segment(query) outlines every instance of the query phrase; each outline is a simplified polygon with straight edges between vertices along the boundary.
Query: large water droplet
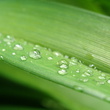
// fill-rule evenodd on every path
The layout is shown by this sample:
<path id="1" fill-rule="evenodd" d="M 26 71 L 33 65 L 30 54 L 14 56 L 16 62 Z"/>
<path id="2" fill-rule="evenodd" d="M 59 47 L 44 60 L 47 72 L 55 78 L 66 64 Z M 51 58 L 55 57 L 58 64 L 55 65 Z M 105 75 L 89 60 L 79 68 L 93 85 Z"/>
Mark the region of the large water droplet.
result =
<path id="1" fill-rule="evenodd" d="M 81 71 L 78 69 L 77 68 L 76 73 L 79 73 Z"/>
<path id="2" fill-rule="evenodd" d="M 57 72 L 61 75 L 63 75 L 67 74 L 67 71 L 65 69 L 62 69 Z"/>
<path id="3" fill-rule="evenodd" d="M 16 44 L 14 47 L 14 50 L 23 50 L 23 48 L 20 44 Z"/>
<path id="4" fill-rule="evenodd" d="M 34 59 L 40 59 L 41 58 L 40 51 L 38 50 L 33 51 L 29 52 L 29 56 Z"/>

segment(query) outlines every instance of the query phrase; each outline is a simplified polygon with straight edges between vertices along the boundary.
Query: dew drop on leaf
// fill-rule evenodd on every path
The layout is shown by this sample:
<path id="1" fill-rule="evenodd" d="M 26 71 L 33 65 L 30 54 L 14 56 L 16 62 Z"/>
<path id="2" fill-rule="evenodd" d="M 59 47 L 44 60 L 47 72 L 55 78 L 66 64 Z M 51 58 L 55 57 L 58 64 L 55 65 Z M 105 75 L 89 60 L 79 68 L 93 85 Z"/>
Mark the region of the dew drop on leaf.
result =
<path id="1" fill-rule="evenodd" d="M 65 64 L 61 64 L 60 67 L 60 68 L 65 69 L 69 67 Z"/>
<path id="2" fill-rule="evenodd" d="M 109 84 L 110 84 L 110 79 L 106 82 Z"/>
<path id="3" fill-rule="evenodd" d="M 48 60 L 52 60 L 53 58 L 52 57 L 48 57 Z"/>
<path id="4" fill-rule="evenodd" d="M 17 54 L 13 52 L 12 55 L 16 55 Z"/>
<path id="5" fill-rule="evenodd" d="M 67 71 L 64 69 L 62 69 L 58 71 L 58 74 L 63 75 L 67 74 Z"/>
<path id="6" fill-rule="evenodd" d="M 79 91 L 83 91 L 83 88 L 79 86 L 75 85 L 73 87 L 74 89 Z"/>
<path id="7" fill-rule="evenodd" d="M 3 52 L 7 50 L 6 49 L 2 49 Z"/>
<path id="8" fill-rule="evenodd" d="M 64 59 L 63 59 L 59 61 L 58 60 L 57 65 L 62 65 L 63 64 L 67 65 L 69 63 Z"/>
<path id="9" fill-rule="evenodd" d="M 24 61 L 28 58 L 26 56 L 22 56 L 20 57 L 22 61 Z"/>
<path id="10" fill-rule="evenodd" d="M 29 57 L 30 57 L 34 59 L 40 59 L 41 58 L 40 51 L 38 50 L 33 51 L 29 52 Z"/>
<path id="11" fill-rule="evenodd" d="M 9 45 L 16 40 L 12 37 L 8 35 L 2 40 L 5 42 Z"/>
<path id="12" fill-rule="evenodd" d="M 14 50 L 23 50 L 23 48 L 20 44 L 16 44 L 14 47 Z"/>
<path id="13" fill-rule="evenodd" d="M 3 60 L 3 56 L 0 56 L 0 59 Z"/>

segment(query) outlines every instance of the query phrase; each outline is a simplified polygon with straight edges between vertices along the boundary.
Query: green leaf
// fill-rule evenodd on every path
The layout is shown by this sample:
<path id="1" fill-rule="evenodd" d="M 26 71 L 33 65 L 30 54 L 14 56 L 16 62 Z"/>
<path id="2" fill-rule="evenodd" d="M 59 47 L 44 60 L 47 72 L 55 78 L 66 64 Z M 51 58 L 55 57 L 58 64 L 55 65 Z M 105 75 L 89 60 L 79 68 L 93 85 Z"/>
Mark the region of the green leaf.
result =
<path id="1" fill-rule="evenodd" d="M 103 73 L 92 68 L 88 67 L 84 65 L 79 61 L 73 57 L 71 59 L 66 56 L 65 56 L 58 52 L 54 51 L 51 50 L 41 46 L 32 44 L 27 42 L 23 40 L 19 40 L 12 37 L 8 35 L 8 36 L 1 35 L 0 41 L 1 41 L 0 47 L 1 53 L 1 60 L 3 60 L 6 62 L 16 66 L 31 73 L 41 77 L 55 82 L 74 89 L 85 93 L 90 94 L 105 100 L 109 101 L 109 98 L 110 92 L 106 89 L 110 87 L 110 79 L 109 81 L 110 76 L 106 73 Z M 5 69 L 1 67 L 0 70 L 1 70 Z M 92 65 L 91 65 L 91 66 L 95 67 Z"/>
<path id="2" fill-rule="evenodd" d="M 98 15 L 84 10 L 68 6 L 55 3 L 51 3 L 38 0 L 39 1 L 34 1 L 34 0 L 26 2 L 25 0 L 23 1 L 3 0 L 5 1 L 0 1 L 0 15 L 1 13 L 0 22 L 0 29 L 3 34 L 0 38 L 0 52 L 1 58 L 7 63 L 11 64 L 31 73 L 35 75 L 54 82 L 68 87 L 76 90 L 82 92 L 98 97 L 107 101 L 110 101 L 110 91 L 109 93 L 110 85 L 110 75 L 104 72 L 110 72 L 109 68 L 110 62 L 109 41 L 110 43 L 109 34 L 109 30 L 110 26 L 109 24 L 110 18 L 102 15 Z M 15 78 L 15 74 L 11 76 L 12 73 L 4 74 L 4 64 L 0 68 L 1 74 L 7 77 L 11 77 Z M 86 66 L 83 64 L 89 65 L 94 67 L 93 64 L 100 70 L 105 71 L 101 72 L 96 69 Z M 14 34 L 15 39 L 9 36 Z M 18 74 L 18 77 L 21 78 L 21 75 Z M 69 59 L 67 56 L 64 55 L 69 55 Z M 80 59 L 84 64 L 79 61 Z M 24 81 L 25 77 L 21 80 Z M 37 43 L 37 46 L 33 45 Z M 77 57 L 72 59 L 71 57 Z M 20 38 L 23 39 L 25 40 L 20 40 Z M 9 34 L 7 36 L 4 34 Z M 60 53 L 55 51 L 60 51 Z M 29 84 L 31 83 L 29 80 Z M 79 60 L 75 59 L 78 58 Z"/>
<path id="3" fill-rule="evenodd" d="M 72 7 L 66 6 L 61 5 L 61 4 L 45 2 L 40 0 L 36 1 L 33 0 L 28 2 L 19 0 L 18 2 L 3 0 L 5 1 L 0 1 L 1 14 L 0 21 L 0 28 L 1 32 L 6 34 L 13 35 L 17 37 L 20 37 L 28 41 L 34 42 L 39 44 L 61 52 L 70 56 L 74 56 L 80 60 L 81 60 L 86 64 L 94 64 L 98 69 L 109 73 L 110 71 L 109 67 L 110 63 L 109 56 L 110 58 L 109 45 L 109 27 L 110 29 L 109 23 L 110 19 L 107 17 L 102 15 L 98 15 L 94 13 Z"/>
<path id="4" fill-rule="evenodd" d="M 83 110 L 98 110 L 96 109 L 105 110 L 103 109 L 109 110 L 110 106 L 109 103 L 107 103 L 102 100 L 100 100 L 91 96 L 89 96 L 86 94 L 80 93 L 68 88 L 57 84 L 41 78 L 27 72 L 22 70 L 21 69 L 16 67 L 3 62 L 1 62 L 0 65 L 1 68 L 4 68 L 5 66 L 5 69 L 0 69 L 2 74 L 0 74 L 1 75 L 7 78 L 12 80 L 13 81 L 26 86 L 31 89 L 34 89 L 35 91 L 27 90 L 26 91 L 30 93 L 31 98 L 37 98 L 36 100 L 38 100 L 37 95 L 35 95 L 39 92 L 35 92 L 37 90 L 41 91 L 55 99 L 63 106 L 68 109 Z M 20 89 L 18 92 L 21 93 L 22 96 L 24 94 L 20 92 Z M 48 103 L 48 100 L 45 100 L 47 101 L 43 104 Z M 18 88 L 19 87 L 14 87 L 14 89 Z M 99 105 L 100 103 L 100 106 L 96 106 Z M 8 87 L 10 87 L 9 84 Z M 25 97 L 26 95 L 26 94 L 24 95 Z M 58 104 L 57 107 L 59 107 Z M 23 90 L 22 88 L 21 91 Z M 7 91 L 9 91 L 8 89 Z M 61 108 L 59 109 L 61 110 Z M 12 87 L 12 84 L 11 85 Z"/>

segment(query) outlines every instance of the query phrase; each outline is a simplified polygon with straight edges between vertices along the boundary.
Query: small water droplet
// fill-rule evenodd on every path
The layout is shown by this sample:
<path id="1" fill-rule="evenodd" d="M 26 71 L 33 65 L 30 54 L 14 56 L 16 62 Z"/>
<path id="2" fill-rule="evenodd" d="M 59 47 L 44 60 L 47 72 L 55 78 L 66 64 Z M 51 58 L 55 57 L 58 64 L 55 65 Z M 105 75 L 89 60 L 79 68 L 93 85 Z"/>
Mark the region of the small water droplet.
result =
<path id="1" fill-rule="evenodd" d="M 16 55 L 17 54 L 13 52 L 12 55 Z"/>
<path id="2" fill-rule="evenodd" d="M 41 58 L 40 51 L 38 50 L 33 51 L 29 52 L 29 56 L 34 59 L 40 59 Z"/>
<path id="3" fill-rule="evenodd" d="M 78 69 L 77 68 L 76 73 L 79 73 L 81 71 Z"/>
<path id="4" fill-rule="evenodd" d="M 88 72 L 84 72 L 85 75 L 87 76 L 91 76 L 92 74 Z"/>
<path id="5" fill-rule="evenodd" d="M 4 40 L 3 41 L 7 43 L 9 45 L 16 40 L 12 37 L 8 35 L 4 38 Z"/>
<path id="6" fill-rule="evenodd" d="M 3 56 L 0 56 L 0 59 L 3 60 Z"/>
<path id="7" fill-rule="evenodd" d="M 103 72 L 101 75 L 102 76 L 106 76 Z"/>
<path id="8" fill-rule="evenodd" d="M 97 84 L 100 85 L 106 84 L 105 83 L 105 81 L 97 81 Z"/>
<path id="9" fill-rule="evenodd" d="M 89 79 L 85 78 L 78 79 L 82 82 L 88 82 Z"/>
<path id="10" fill-rule="evenodd" d="M 53 58 L 52 57 L 48 57 L 48 60 L 52 60 Z"/>
<path id="11" fill-rule="evenodd" d="M 61 53 L 54 51 L 53 54 L 58 57 L 61 56 L 63 56 Z"/>
<path id="12" fill-rule="evenodd" d="M 60 68 L 65 69 L 69 67 L 65 64 L 61 64 L 60 67 Z"/>
<path id="13" fill-rule="evenodd" d="M 28 58 L 26 56 L 22 56 L 20 57 L 22 61 L 24 61 Z"/>
<path id="14" fill-rule="evenodd" d="M 94 64 L 90 64 L 89 67 L 92 68 L 96 69 L 95 65 Z"/>
<path id="15" fill-rule="evenodd" d="M 69 66 L 73 66 L 78 64 L 77 63 L 70 61 L 69 62 Z"/>
<path id="16" fill-rule="evenodd" d="M 23 50 L 23 47 L 21 45 L 17 44 L 14 46 L 14 50 Z"/>
<path id="17" fill-rule="evenodd" d="M 110 84 L 110 79 L 106 82 L 109 84 Z"/>
<path id="18" fill-rule="evenodd" d="M 86 77 L 86 75 L 84 74 L 82 74 L 82 77 Z"/>
<path id="19" fill-rule="evenodd" d="M 100 79 L 105 79 L 105 77 L 101 76 L 97 77 Z"/>
<path id="20" fill-rule="evenodd" d="M 3 52 L 7 50 L 6 49 L 2 49 Z"/>
<path id="21" fill-rule="evenodd" d="M 63 59 L 59 61 L 58 60 L 57 65 L 62 65 L 63 64 L 67 65 L 69 63 L 64 59 Z"/>
<path id="22" fill-rule="evenodd" d="M 39 45 L 35 45 L 33 48 L 34 50 L 38 49 L 36 50 L 40 50 L 40 46 Z"/>
<path id="23" fill-rule="evenodd" d="M 83 88 L 79 86 L 74 85 L 73 87 L 74 89 L 79 91 L 83 91 Z"/>
<path id="24" fill-rule="evenodd" d="M 67 71 L 63 69 L 62 69 L 57 72 L 61 75 L 63 75 L 67 74 Z"/>
<path id="25" fill-rule="evenodd" d="M 83 79 L 83 82 L 88 82 L 88 79 Z"/>
<path id="26" fill-rule="evenodd" d="M 70 57 L 66 55 L 63 57 L 67 59 Z"/>

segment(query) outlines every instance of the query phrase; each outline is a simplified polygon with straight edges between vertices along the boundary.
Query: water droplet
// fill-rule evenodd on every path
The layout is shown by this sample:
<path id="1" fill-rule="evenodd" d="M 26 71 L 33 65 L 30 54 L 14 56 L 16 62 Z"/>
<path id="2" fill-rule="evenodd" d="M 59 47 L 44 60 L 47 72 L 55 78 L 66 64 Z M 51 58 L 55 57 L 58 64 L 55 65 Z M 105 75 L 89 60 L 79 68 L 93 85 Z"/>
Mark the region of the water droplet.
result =
<path id="1" fill-rule="evenodd" d="M 22 56 L 20 57 L 22 61 L 25 61 L 27 59 L 26 56 Z"/>
<path id="2" fill-rule="evenodd" d="M 79 73 L 81 71 L 78 69 L 77 68 L 76 73 Z"/>
<path id="3" fill-rule="evenodd" d="M 16 55 L 17 54 L 13 52 L 12 55 Z"/>
<path id="4" fill-rule="evenodd" d="M 90 64 L 89 66 L 90 68 L 94 68 L 96 66 L 94 64 Z"/>
<path id="5" fill-rule="evenodd" d="M 12 37 L 8 35 L 7 34 L 6 39 L 5 37 L 3 41 L 7 43 L 9 45 L 16 40 Z"/>
<path id="6" fill-rule="evenodd" d="M 67 65 L 69 63 L 64 59 L 63 59 L 59 61 L 58 60 L 57 65 L 62 65 L 63 64 Z"/>
<path id="7" fill-rule="evenodd" d="M 0 59 L 3 60 L 3 56 L 0 56 Z"/>
<path id="8" fill-rule="evenodd" d="M 91 72 L 93 71 L 88 69 L 87 72 L 89 73 L 93 73 Z"/>
<path id="9" fill-rule="evenodd" d="M 69 67 L 65 64 L 61 64 L 63 65 L 60 65 L 60 68 L 65 69 Z"/>
<path id="10" fill-rule="evenodd" d="M 38 49 L 36 50 L 40 50 L 40 46 L 39 45 L 35 45 L 33 48 L 34 50 Z"/>
<path id="11" fill-rule="evenodd" d="M 79 91 L 83 91 L 83 88 L 79 86 L 74 85 L 73 87 L 74 89 Z"/>
<path id="12" fill-rule="evenodd" d="M 101 75 L 102 76 L 106 76 L 103 72 Z"/>
<path id="13" fill-rule="evenodd" d="M 70 61 L 69 62 L 69 66 L 73 66 L 78 64 L 77 63 Z"/>
<path id="14" fill-rule="evenodd" d="M 82 82 L 88 82 L 89 79 L 85 78 L 78 79 Z"/>
<path id="15" fill-rule="evenodd" d="M 105 77 L 101 76 L 97 77 L 100 79 L 105 79 Z"/>
<path id="16" fill-rule="evenodd" d="M 109 84 L 110 84 L 110 79 L 106 82 Z"/>
<path id="17" fill-rule="evenodd" d="M 2 49 L 3 52 L 7 50 L 6 49 Z"/>
<path id="18" fill-rule="evenodd" d="M 48 57 L 48 60 L 52 60 L 53 58 L 52 57 Z"/>
<path id="19" fill-rule="evenodd" d="M 54 51 L 53 54 L 58 57 L 61 56 L 63 56 L 61 53 Z"/>
<path id="20" fill-rule="evenodd" d="M 61 75 L 63 75 L 67 74 L 67 71 L 63 69 L 62 69 L 57 72 Z"/>
<path id="21" fill-rule="evenodd" d="M 88 79 L 83 79 L 83 82 L 88 82 Z"/>
<path id="22" fill-rule="evenodd" d="M 86 75 L 84 74 L 82 74 L 82 77 L 86 77 Z"/>
<path id="23" fill-rule="evenodd" d="M 97 81 L 97 84 L 100 85 L 106 84 L 105 83 L 105 81 Z"/>
<path id="24" fill-rule="evenodd" d="M 66 55 L 63 57 L 67 59 L 70 57 Z"/>
<path id="25" fill-rule="evenodd" d="M 23 50 L 23 47 L 21 45 L 17 44 L 14 46 L 14 50 Z"/>
<path id="26" fill-rule="evenodd" d="M 34 59 L 40 59 L 41 58 L 40 51 L 38 50 L 33 51 L 29 52 L 29 56 Z"/>
<path id="27" fill-rule="evenodd" d="M 91 76 L 92 74 L 88 72 L 84 72 L 85 75 L 87 76 Z"/>

